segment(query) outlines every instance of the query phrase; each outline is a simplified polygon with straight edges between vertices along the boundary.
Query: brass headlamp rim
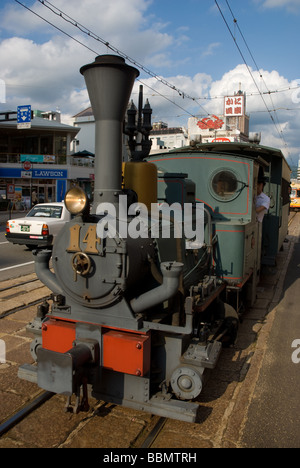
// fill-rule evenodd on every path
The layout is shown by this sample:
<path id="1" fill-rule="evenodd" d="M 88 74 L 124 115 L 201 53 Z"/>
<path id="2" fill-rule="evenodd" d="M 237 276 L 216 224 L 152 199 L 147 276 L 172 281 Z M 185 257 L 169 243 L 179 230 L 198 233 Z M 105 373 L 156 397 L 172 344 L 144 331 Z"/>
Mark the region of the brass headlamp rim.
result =
<path id="1" fill-rule="evenodd" d="M 64 200 L 67 210 L 73 215 L 77 215 L 82 213 L 86 211 L 89 205 L 89 201 L 87 196 L 85 192 L 79 187 L 72 187 L 72 188 L 68 190 L 65 196 Z"/>

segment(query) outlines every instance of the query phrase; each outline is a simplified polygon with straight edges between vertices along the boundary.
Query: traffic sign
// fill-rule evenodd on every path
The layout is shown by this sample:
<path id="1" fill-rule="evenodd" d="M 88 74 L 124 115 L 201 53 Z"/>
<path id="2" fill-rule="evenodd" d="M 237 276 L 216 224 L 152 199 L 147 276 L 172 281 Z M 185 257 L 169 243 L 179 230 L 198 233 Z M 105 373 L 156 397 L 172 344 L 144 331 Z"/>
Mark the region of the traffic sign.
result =
<path id="1" fill-rule="evenodd" d="M 27 105 L 23 106 L 18 106 L 17 111 L 17 127 L 18 129 L 27 128 L 31 128 L 31 105 Z"/>
<path id="2" fill-rule="evenodd" d="M 29 161 L 24 161 L 23 164 L 23 169 L 26 171 L 28 171 L 32 169 L 32 163 Z"/>

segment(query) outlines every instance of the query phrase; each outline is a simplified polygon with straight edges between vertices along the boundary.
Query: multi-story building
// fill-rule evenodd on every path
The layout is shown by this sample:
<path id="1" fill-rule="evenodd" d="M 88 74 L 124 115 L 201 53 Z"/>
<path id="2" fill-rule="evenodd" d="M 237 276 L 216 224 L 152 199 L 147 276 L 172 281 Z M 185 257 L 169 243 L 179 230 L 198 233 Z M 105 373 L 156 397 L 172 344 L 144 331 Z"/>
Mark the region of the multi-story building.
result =
<path id="1" fill-rule="evenodd" d="M 188 135 L 186 129 L 183 127 L 171 127 L 169 128 L 167 123 L 161 122 L 154 122 L 152 128 L 152 130 L 149 137 L 152 142 L 151 154 L 158 152 L 165 151 L 176 148 L 187 146 L 188 142 Z"/>
<path id="2" fill-rule="evenodd" d="M 89 107 L 84 110 L 73 116 L 73 126 L 78 129 L 78 133 L 72 144 L 72 153 L 77 155 L 76 157 L 79 164 L 86 164 L 87 162 L 85 156 L 84 157 L 85 152 L 91 153 L 93 156 L 95 153 L 95 121 L 92 109 L 93 108 Z M 128 160 L 128 154 L 126 146 L 126 138 L 124 134 L 123 157 L 124 161 Z"/>
<path id="3" fill-rule="evenodd" d="M 33 193 L 39 202 L 61 201 L 69 187 L 75 183 L 84 186 L 89 194 L 91 192 L 91 182 L 93 178 L 93 169 L 89 167 L 81 167 L 71 155 L 70 146 L 80 129 L 73 126 L 62 124 L 57 112 L 46 112 L 36 111 L 29 128 L 19 129 L 17 121 L 17 112 L 9 111 L 0 113 L 0 199 L 11 200 L 17 203 L 22 201 L 28 208 L 31 204 Z"/>

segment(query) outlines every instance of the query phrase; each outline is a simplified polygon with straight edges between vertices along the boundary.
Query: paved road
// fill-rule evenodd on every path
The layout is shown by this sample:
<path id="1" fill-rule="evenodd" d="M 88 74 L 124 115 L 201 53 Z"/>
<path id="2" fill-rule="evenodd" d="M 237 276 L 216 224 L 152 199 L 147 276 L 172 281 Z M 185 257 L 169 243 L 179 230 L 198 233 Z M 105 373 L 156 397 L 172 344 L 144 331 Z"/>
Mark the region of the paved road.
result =
<path id="1" fill-rule="evenodd" d="M 14 278 L 34 272 L 34 262 L 32 252 L 24 246 L 11 244 L 5 238 L 5 229 L 2 225 L 0 228 L 0 282 L 5 280 L 8 278 Z"/>
<path id="2" fill-rule="evenodd" d="M 300 302 L 300 245 L 298 236 L 295 240 L 294 248 L 283 286 L 283 291 L 280 297 L 280 301 L 271 314 L 269 318 L 271 328 L 262 365 L 261 370 L 253 396 L 243 434 L 242 443 L 243 447 L 264 448 L 300 448 L 300 442 Z"/>

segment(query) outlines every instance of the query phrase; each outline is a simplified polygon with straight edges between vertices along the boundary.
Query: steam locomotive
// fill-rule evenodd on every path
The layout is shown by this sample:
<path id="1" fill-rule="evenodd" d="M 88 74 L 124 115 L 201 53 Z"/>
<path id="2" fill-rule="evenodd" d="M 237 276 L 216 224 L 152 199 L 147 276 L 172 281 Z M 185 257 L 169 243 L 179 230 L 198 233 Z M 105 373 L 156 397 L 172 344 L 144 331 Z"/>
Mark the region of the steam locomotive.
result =
<path id="1" fill-rule="evenodd" d="M 133 84 L 139 72 L 118 56 L 104 55 L 82 68 L 95 118 L 96 136 L 94 201 L 90 209 L 87 195 L 77 186 L 66 193 L 65 203 L 73 218 L 58 234 L 53 248 L 34 252 L 36 273 L 40 280 L 53 292 L 51 306 L 47 301 L 38 307 L 37 316 L 26 328 L 35 336 L 30 348 L 35 364 L 20 366 L 19 377 L 35 382 L 43 389 L 67 396 L 66 408 L 76 412 L 88 408 L 88 395 L 107 401 L 159 415 L 191 422 L 196 421 L 199 405 L 196 400 L 202 390 L 206 370 L 215 368 L 223 346 L 233 344 L 236 338 L 239 319 L 246 299 L 254 303 L 262 258 L 272 264 L 287 232 L 286 201 L 282 195 L 289 177 L 289 169 L 280 151 L 249 144 L 194 145 L 184 149 L 131 161 L 122 166 L 122 144 L 123 124 Z M 273 201 L 263 231 L 256 218 L 254 201 L 259 167 L 264 169 L 268 177 L 268 190 Z M 177 235 L 178 226 L 182 228 L 177 213 L 183 214 L 188 207 L 192 234 L 200 212 L 202 239 L 194 239 L 185 235 Z M 150 207 L 171 207 L 173 211 L 157 211 L 154 223 Z M 168 235 L 163 235 L 167 225 Z"/>

